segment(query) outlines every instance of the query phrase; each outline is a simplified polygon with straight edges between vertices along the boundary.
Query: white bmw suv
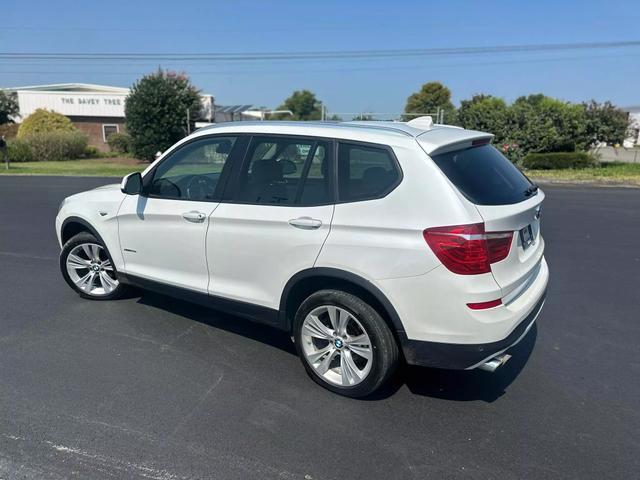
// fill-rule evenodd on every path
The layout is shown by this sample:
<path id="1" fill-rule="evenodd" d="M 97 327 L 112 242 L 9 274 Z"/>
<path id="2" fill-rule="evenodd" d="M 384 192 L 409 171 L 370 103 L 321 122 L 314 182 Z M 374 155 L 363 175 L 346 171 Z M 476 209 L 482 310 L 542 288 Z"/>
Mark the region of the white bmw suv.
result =
<path id="1" fill-rule="evenodd" d="M 128 174 L 119 185 L 110 185 L 68 197 L 62 203 L 55 223 L 61 248 L 60 265 L 64 279 L 83 298 L 102 300 L 118 298 L 129 284 L 188 299 L 290 332 L 310 378 L 334 392 L 357 398 L 371 393 L 390 378 L 399 362 L 441 368 L 495 370 L 510 357 L 504 352 L 526 335 L 542 308 L 549 276 L 540 229 L 540 208 L 545 195 L 491 145 L 491 134 L 432 124 L 427 116 L 410 122 L 299 123 L 293 122 L 239 122 L 202 129 L 177 143 L 142 173 Z"/>

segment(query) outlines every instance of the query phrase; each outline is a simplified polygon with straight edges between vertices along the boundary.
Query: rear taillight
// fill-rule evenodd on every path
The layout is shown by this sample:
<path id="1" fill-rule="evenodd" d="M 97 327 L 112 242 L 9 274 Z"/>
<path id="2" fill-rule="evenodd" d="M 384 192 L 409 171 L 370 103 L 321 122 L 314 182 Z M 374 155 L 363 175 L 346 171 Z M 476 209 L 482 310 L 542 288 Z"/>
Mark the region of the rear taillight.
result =
<path id="1" fill-rule="evenodd" d="M 424 230 L 423 235 L 426 242 L 441 262 L 452 272 L 463 275 L 470 275 L 487 273 L 491 271 L 490 265 L 506 258 L 509 253 L 514 232 L 485 232 L 483 222 L 478 224 L 438 227 L 431 228 Z"/>

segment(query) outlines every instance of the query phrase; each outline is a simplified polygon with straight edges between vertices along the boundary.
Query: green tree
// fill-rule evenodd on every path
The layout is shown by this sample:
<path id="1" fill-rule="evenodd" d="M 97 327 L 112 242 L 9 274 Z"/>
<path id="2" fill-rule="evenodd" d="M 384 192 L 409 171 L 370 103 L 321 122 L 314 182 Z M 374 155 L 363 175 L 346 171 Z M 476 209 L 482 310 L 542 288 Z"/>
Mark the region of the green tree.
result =
<path id="1" fill-rule="evenodd" d="M 316 97 L 314 93 L 308 90 L 302 90 L 300 91 L 295 91 L 290 97 L 285 100 L 278 110 L 289 110 L 293 113 L 292 117 L 279 115 L 278 118 L 290 118 L 294 120 L 301 120 L 305 121 L 312 120 L 317 120 L 321 119 L 321 103 Z"/>
<path id="2" fill-rule="evenodd" d="M 188 134 L 187 117 L 191 118 L 191 129 L 201 109 L 199 92 L 190 82 L 189 78 L 185 75 L 158 69 L 158 71 L 143 77 L 134 84 L 126 101 L 125 109 L 127 133 L 131 136 L 132 153 L 138 158 L 151 161 L 157 151 L 163 151 Z"/>
<path id="3" fill-rule="evenodd" d="M 18 138 L 23 138 L 31 135 L 40 134 L 44 134 L 54 132 L 74 132 L 77 130 L 69 118 L 57 112 L 51 111 L 44 109 L 36 109 L 33 113 L 26 118 L 20 125 L 17 135 Z"/>
<path id="4" fill-rule="evenodd" d="M 8 94 L 0 90 L 0 124 L 12 123 L 13 122 L 11 118 L 19 113 L 19 106 L 14 94 Z"/>
<path id="5" fill-rule="evenodd" d="M 423 84 L 419 92 L 414 93 L 408 97 L 405 108 L 405 113 L 426 113 L 435 114 L 440 109 L 445 111 L 444 116 L 445 122 L 453 122 L 455 118 L 455 108 L 451 101 L 451 90 L 439 82 L 430 82 Z M 408 121 L 416 115 L 404 115 L 403 118 Z"/>
<path id="6" fill-rule="evenodd" d="M 466 129 L 476 130 L 488 132 L 494 134 L 494 144 L 503 144 L 506 140 L 508 136 L 507 122 L 508 120 L 508 105 L 500 98 L 494 97 L 490 95 L 478 94 L 467 100 L 462 100 L 461 105 L 457 113 L 457 123 Z"/>
<path id="7" fill-rule="evenodd" d="M 540 94 L 518 98 L 508 109 L 507 142 L 517 144 L 523 155 L 532 152 L 556 152 L 580 150 L 584 150 L 590 143 L 586 133 L 586 124 L 585 111 L 582 105 L 568 103 Z"/>
<path id="8" fill-rule="evenodd" d="M 598 142 L 605 142 L 612 145 L 619 144 L 623 142 L 627 135 L 629 127 L 629 114 L 608 101 L 601 103 L 592 100 L 589 102 L 582 103 L 585 110 L 586 124 L 586 135 L 592 145 Z"/>

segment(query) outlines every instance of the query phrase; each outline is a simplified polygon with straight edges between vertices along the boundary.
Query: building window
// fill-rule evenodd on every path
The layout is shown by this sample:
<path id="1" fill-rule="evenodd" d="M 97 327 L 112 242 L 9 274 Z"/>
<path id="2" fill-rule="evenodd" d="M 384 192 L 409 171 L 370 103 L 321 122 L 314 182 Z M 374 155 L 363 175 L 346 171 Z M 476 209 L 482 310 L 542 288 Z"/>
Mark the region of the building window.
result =
<path id="1" fill-rule="evenodd" d="M 103 137 L 103 141 L 106 143 L 109 136 L 111 135 L 119 132 L 119 126 L 116 124 L 104 124 L 102 125 Z"/>

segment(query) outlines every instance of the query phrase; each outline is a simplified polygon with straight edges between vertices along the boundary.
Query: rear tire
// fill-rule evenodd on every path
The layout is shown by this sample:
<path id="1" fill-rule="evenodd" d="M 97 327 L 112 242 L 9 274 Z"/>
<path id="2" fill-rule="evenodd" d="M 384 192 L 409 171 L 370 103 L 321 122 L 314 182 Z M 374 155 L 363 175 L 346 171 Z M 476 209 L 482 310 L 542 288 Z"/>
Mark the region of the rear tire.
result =
<path id="1" fill-rule="evenodd" d="M 74 236 L 66 242 L 60 254 L 60 267 L 62 275 L 71 288 L 83 298 L 94 300 L 111 300 L 119 298 L 126 292 L 126 286 L 119 282 L 117 274 L 112 258 L 105 245 L 89 232 L 81 232 Z"/>
<path id="2" fill-rule="evenodd" d="M 295 315 L 293 332 L 297 351 L 307 372 L 313 380 L 325 388 L 341 395 L 357 398 L 369 395 L 388 381 L 397 368 L 399 356 L 398 346 L 389 327 L 377 311 L 363 300 L 352 294 L 337 290 L 321 290 L 310 295 L 300 306 Z"/>

